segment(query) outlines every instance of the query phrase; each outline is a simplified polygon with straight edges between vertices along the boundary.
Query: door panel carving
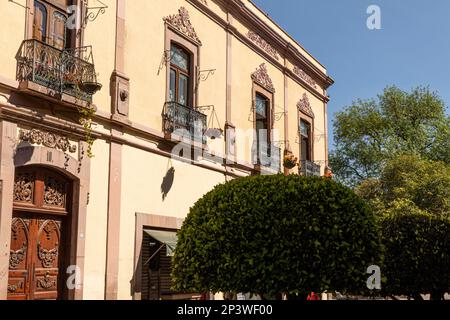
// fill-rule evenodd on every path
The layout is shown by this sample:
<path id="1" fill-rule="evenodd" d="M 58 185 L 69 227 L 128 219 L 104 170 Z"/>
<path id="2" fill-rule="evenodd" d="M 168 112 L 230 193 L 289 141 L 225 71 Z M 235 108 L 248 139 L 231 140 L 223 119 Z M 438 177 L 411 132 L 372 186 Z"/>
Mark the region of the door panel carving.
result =
<path id="1" fill-rule="evenodd" d="M 67 216 L 66 205 L 68 182 L 58 174 L 53 174 L 48 170 L 44 169 L 33 172 L 27 171 L 26 176 L 19 171 L 16 175 L 16 186 L 14 192 L 14 212 L 11 227 L 11 242 L 9 266 L 8 291 L 8 299 L 17 300 L 61 299 L 62 290 L 64 261 L 64 240 L 69 238 L 64 232 L 64 224 Z M 24 207 L 24 201 L 29 203 Z"/>

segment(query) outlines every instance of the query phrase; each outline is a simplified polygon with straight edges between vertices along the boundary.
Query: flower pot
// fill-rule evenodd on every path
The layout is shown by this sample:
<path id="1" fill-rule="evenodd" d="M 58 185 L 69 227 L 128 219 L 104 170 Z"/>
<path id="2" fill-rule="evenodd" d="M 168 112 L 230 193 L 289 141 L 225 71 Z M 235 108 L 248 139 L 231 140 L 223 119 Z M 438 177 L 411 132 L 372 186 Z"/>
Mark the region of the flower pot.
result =
<path id="1" fill-rule="evenodd" d="M 89 95 L 92 95 L 101 90 L 102 86 L 100 83 L 96 82 L 84 82 L 80 83 L 80 88 L 81 90 Z"/>
<path id="2" fill-rule="evenodd" d="M 294 168 L 295 168 L 296 165 L 297 164 L 289 161 L 285 161 L 284 163 L 284 167 L 290 170 Z"/>

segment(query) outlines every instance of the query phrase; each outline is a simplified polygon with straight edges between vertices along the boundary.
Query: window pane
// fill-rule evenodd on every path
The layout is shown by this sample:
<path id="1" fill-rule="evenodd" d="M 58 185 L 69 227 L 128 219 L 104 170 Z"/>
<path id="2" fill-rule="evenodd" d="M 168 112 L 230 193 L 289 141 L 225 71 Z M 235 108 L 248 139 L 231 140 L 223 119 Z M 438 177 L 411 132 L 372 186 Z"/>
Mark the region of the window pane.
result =
<path id="1" fill-rule="evenodd" d="M 179 84 L 178 103 L 182 104 L 183 105 L 187 105 L 188 97 L 188 78 L 184 75 L 180 75 Z"/>
<path id="2" fill-rule="evenodd" d="M 46 41 L 47 31 L 47 11 L 45 7 L 41 2 L 35 1 L 34 3 L 35 11 L 33 25 L 33 38 L 44 42 Z"/>
<path id="3" fill-rule="evenodd" d="M 256 118 L 259 119 L 263 119 L 267 118 L 267 99 L 263 96 L 259 94 L 256 94 L 255 106 L 256 108 Z"/>
<path id="4" fill-rule="evenodd" d="M 303 138 L 301 142 L 301 160 L 303 161 L 310 160 L 309 147 L 309 140 Z"/>
<path id="5" fill-rule="evenodd" d="M 310 134 L 310 125 L 306 122 L 302 120 L 300 122 L 300 132 L 303 137 L 309 138 Z"/>
<path id="6" fill-rule="evenodd" d="M 187 52 L 178 46 L 172 45 L 171 50 L 171 63 L 176 66 L 184 70 L 189 71 L 189 56 Z"/>
<path id="7" fill-rule="evenodd" d="M 63 49 L 66 47 L 65 41 L 66 37 L 66 22 L 67 18 L 62 14 L 58 12 L 55 12 L 53 18 L 53 44 L 56 48 Z"/>
<path id="8" fill-rule="evenodd" d="M 172 68 L 170 71 L 170 82 L 169 95 L 169 99 L 171 102 L 176 101 L 176 73 Z"/>

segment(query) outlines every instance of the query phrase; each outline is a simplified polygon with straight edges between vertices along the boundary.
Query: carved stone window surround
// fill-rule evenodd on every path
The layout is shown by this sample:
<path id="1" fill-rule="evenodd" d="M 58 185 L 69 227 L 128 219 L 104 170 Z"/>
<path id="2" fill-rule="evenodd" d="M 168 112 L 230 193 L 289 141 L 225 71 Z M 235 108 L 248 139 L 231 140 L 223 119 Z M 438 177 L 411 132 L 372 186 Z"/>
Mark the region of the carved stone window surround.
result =
<path id="1" fill-rule="evenodd" d="M 197 34 L 191 22 L 188 10 L 184 7 L 180 7 L 177 14 L 170 15 L 162 19 L 168 27 L 177 33 L 188 39 L 196 44 L 200 46 L 203 45 Z"/>

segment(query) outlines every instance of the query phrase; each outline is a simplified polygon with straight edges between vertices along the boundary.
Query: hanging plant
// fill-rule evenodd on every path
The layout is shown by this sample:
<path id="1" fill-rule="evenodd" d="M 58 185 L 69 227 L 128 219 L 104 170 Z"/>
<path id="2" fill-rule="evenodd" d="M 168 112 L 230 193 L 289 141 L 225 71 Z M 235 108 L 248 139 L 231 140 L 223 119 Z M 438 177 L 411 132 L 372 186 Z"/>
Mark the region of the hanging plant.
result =
<path id="1" fill-rule="evenodd" d="M 85 131 L 85 139 L 88 145 L 87 151 L 87 155 L 89 158 L 93 158 L 94 156 L 92 149 L 95 140 L 92 135 L 93 130 L 92 127 L 93 122 L 93 118 L 95 114 L 95 109 L 89 102 L 88 105 L 84 108 L 79 108 L 79 111 L 81 116 L 79 121 L 80 123 L 83 127 Z"/>
<path id="2" fill-rule="evenodd" d="M 288 169 L 292 169 L 298 165 L 298 158 L 296 157 L 292 154 L 287 154 L 286 156 L 285 154 L 283 165 L 284 163 L 284 167 Z"/>

